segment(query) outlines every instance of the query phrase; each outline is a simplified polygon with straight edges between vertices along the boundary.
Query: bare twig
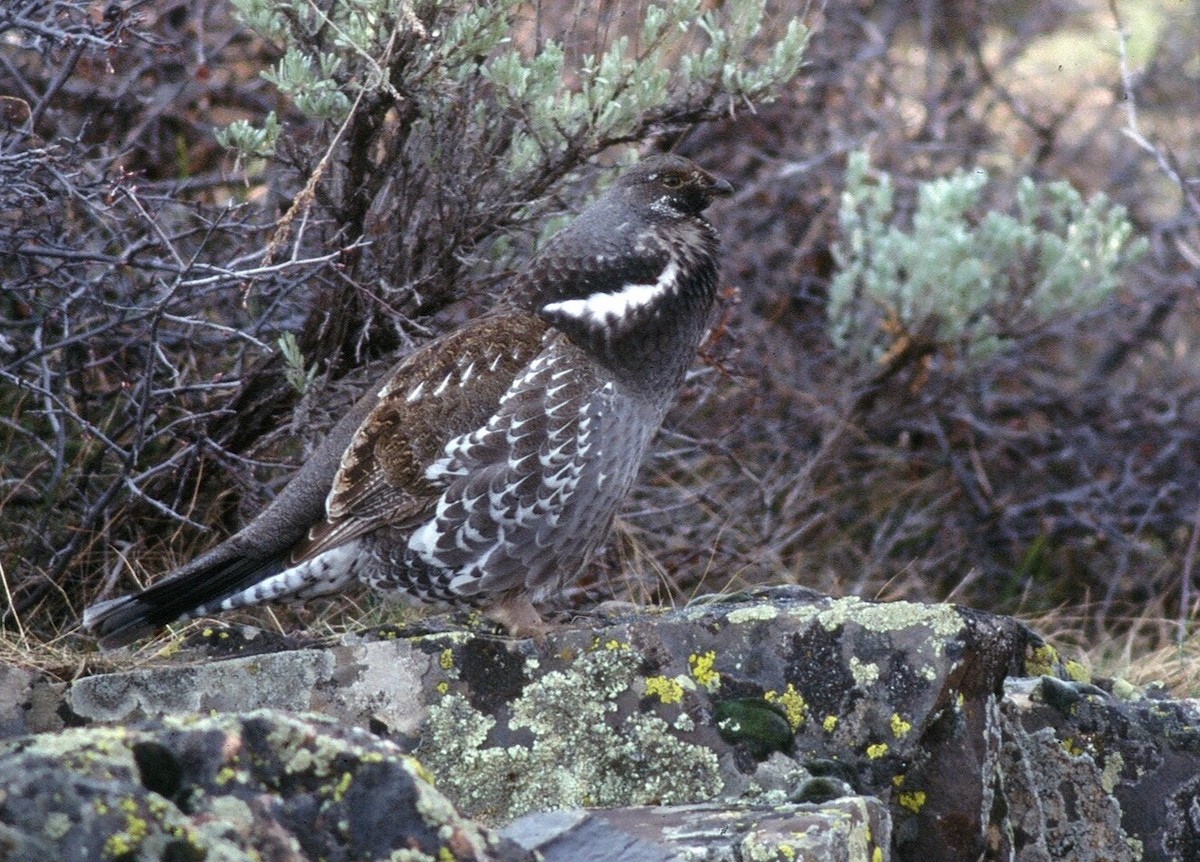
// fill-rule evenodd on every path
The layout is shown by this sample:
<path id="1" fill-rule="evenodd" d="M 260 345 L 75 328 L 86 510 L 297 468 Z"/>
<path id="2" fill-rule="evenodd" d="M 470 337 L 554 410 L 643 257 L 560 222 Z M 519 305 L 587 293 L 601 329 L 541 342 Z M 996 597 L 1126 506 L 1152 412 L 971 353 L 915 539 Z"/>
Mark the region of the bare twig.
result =
<path id="1" fill-rule="evenodd" d="M 1192 193 L 1187 184 L 1172 164 L 1172 158 L 1159 147 L 1150 141 L 1141 130 L 1137 109 L 1136 90 L 1130 68 L 1127 48 L 1129 36 L 1119 10 L 1117 0 L 1109 0 L 1109 8 L 1117 28 L 1117 44 L 1126 115 L 1126 125 L 1122 132 L 1141 149 L 1153 157 L 1159 169 L 1176 187 L 1193 212 L 1200 215 L 1200 200 Z"/>

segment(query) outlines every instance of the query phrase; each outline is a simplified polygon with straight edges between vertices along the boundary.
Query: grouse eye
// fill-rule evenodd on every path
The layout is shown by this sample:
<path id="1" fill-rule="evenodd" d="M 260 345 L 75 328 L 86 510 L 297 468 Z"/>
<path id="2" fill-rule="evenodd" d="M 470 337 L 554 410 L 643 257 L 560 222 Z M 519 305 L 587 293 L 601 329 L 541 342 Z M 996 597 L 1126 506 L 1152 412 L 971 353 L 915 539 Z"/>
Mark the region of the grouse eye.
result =
<path id="1" fill-rule="evenodd" d="M 677 174 L 666 174 L 662 176 L 661 180 L 664 186 L 670 189 L 675 189 L 681 187 L 684 182 L 684 178 Z"/>

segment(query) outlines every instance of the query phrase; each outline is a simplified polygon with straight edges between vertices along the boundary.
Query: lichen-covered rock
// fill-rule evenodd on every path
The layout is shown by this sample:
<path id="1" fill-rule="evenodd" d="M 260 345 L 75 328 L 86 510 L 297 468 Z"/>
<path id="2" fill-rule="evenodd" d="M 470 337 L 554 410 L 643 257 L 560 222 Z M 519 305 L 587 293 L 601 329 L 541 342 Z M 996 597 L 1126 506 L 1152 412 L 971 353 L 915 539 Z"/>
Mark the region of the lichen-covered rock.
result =
<path id="1" fill-rule="evenodd" d="M 66 711 L 63 699 L 67 685 L 31 670 L 7 665 L 0 665 L 0 739 L 13 736 L 44 731 L 61 729 L 64 725 L 62 712 Z"/>
<path id="2" fill-rule="evenodd" d="M 1039 852 L 1026 854 L 1024 858 L 1165 862 L 1172 860 L 1200 860 L 1200 703 L 1138 693 L 1124 699 L 1097 685 L 1044 677 L 1009 681 L 1002 709 L 1004 736 L 1000 766 L 1010 803 L 1022 816 L 1016 827 Z"/>
<path id="3" fill-rule="evenodd" d="M 686 859 L 727 862 L 878 862 L 889 857 L 890 821 L 885 807 L 876 798 L 855 796 L 833 800 L 823 804 L 773 806 L 769 809 L 711 805 L 571 811 L 529 814 L 504 829 L 501 834 L 543 855 L 544 862 L 675 862 Z"/>
<path id="4" fill-rule="evenodd" d="M 1024 651 L 1027 634 L 1019 625 L 945 606 L 873 605 L 855 600 L 793 601 L 778 593 L 773 602 L 716 602 L 655 618 L 642 617 L 597 631 L 567 631 L 554 636 L 543 649 L 478 639 L 447 649 L 441 663 L 444 671 L 416 752 L 466 812 L 498 823 L 544 807 L 673 804 L 758 795 L 773 789 L 777 800 L 808 763 L 837 760 L 856 791 L 892 801 L 910 763 L 921 757 L 921 742 L 929 725 L 961 702 L 995 694 Z M 759 762 L 778 749 L 789 755 L 796 771 L 782 779 L 761 774 Z"/>
<path id="5" fill-rule="evenodd" d="M 324 712 L 352 723 L 386 729 L 407 741 L 464 813 L 504 823 L 528 811 L 559 807 L 676 804 L 735 798 L 772 789 L 780 800 L 808 762 L 838 761 L 855 790 L 889 800 L 912 789 L 897 788 L 910 764 L 923 756 L 922 741 L 930 724 L 963 705 L 966 717 L 1020 663 L 1030 634 L 1017 623 L 948 606 L 867 603 L 854 599 L 813 599 L 777 589 L 765 600 L 719 600 L 659 616 L 641 615 L 598 628 L 574 628 L 555 633 L 540 644 L 461 632 L 234 659 L 92 677 L 76 681 L 67 698 L 75 713 L 87 720 L 118 721 L 171 710 L 248 709 L 266 705 Z M 762 775 L 758 764 L 776 750 L 791 756 L 792 774 Z"/>
<path id="6" fill-rule="evenodd" d="M 436 778 L 438 786 L 466 815 L 499 825 L 528 812 L 601 807 L 816 804 L 856 795 L 877 798 L 890 816 L 894 858 L 934 862 L 982 858 L 1033 860 L 1197 859 L 1200 718 L 1192 706 L 1168 701 L 1118 702 L 1017 621 L 956 607 L 816 598 L 802 589 L 780 588 L 749 596 L 724 597 L 679 610 L 567 627 L 536 643 L 457 629 L 422 633 L 389 632 L 272 653 L 233 630 L 215 629 L 206 640 L 237 657 L 218 660 L 186 647 L 161 665 L 82 678 L 71 684 L 56 710 L 43 701 L 34 715 L 66 723 L 125 722 L 170 712 L 244 711 L 268 705 L 296 712 L 318 712 L 386 736 L 412 750 Z"/>
<path id="7" fill-rule="evenodd" d="M 15 738 L 0 742 L 0 858 L 10 861 L 75 860 L 273 860 L 526 860 L 531 854 L 467 821 L 427 782 L 418 763 L 393 745 L 358 729 L 343 729 L 324 719 L 303 720 L 267 710 L 239 716 L 173 717 L 129 727 L 97 727 Z"/>

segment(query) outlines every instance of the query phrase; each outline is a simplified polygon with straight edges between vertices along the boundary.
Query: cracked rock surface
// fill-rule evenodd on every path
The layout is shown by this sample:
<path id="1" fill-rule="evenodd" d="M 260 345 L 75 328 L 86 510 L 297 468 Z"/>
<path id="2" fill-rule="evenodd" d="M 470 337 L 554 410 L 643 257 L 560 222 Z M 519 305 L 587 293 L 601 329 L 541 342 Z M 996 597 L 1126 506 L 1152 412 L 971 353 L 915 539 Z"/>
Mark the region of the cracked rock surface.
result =
<path id="1" fill-rule="evenodd" d="M 157 665 L 55 682 L 15 668 L 0 669 L 0 730 L 15 736 L 0 745 L 0 787 L 7 787 L 16 745 L 135 726 L 158 746 L 171 731 L 158 718 L 218 714 L 209 721 L 314 721 L 312 733 L 325 733 L 320 715 L 394 752 L 410 751 L 468 823 L 477 853 L 512 853 L 517 844 L 497 844 L 492 827 L 551 859 L 618 858 L 580 854 L 624 847 L 629 859 L 1055 860 L 1200 859 L 1200 713 L 1194 705 L 1092 682 L 1017 621 L 951 606 L 822 598 L 794 587 L 704 601 L 678 611 L 576 623 L 537 643 L 466 631 L 368 633 L 330 645 L 304 644 L 225 628 Z M 26 828 L 10 797 L 0 797 L 0 842 Z M 381 847 L 359 844 L 347 858 L 388 858 Z M 257 798 L 272 806 L 285 789 L 270 787 Z M 431 852 L 415 832 L 413 852 Z M 300 858 L 336 858 L 302 848 Z M 57 767 L 68 781 L 75 760 Z"/>

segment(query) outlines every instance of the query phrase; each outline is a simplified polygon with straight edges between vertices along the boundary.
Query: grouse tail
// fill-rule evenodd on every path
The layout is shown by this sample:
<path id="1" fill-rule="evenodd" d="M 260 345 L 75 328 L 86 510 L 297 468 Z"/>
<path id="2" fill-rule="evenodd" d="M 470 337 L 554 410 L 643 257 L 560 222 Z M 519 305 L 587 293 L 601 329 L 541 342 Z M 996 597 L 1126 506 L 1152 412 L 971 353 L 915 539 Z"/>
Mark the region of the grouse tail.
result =
<path id="1" fill-rule="evenodd" d="M 82 626 L 98 635 L 103 648 L 119 647 L 155 632 L 160 627 L 214 605 L 284 570 L 297 544 L 305 540 L 310 527 L 324 519 L 326 497 L 340 463 L 341 456 L 360 423 L 378 401 L 379 384 L 375 384 L 346 413 L 271 505 L 244 529 L 159 582 L 138 593 L 93 604 L 83 612 Z M 381 380 L 389 379 L 401 365 L 397 363 Z"/>
<path id="2" fill-rule="evenodd" d="M 137 593 L 97 603 L 84 610 L 82 626 L 96 634 L 102 647 L 115 648 L 152 634 L 168 623 L 183 619 L 285 569 L 282 557 L 267 559 L 245 556 L 230 559 L 223 555 L 206 562 L 211 555 L 205 555 L 175 574 Z"/>

